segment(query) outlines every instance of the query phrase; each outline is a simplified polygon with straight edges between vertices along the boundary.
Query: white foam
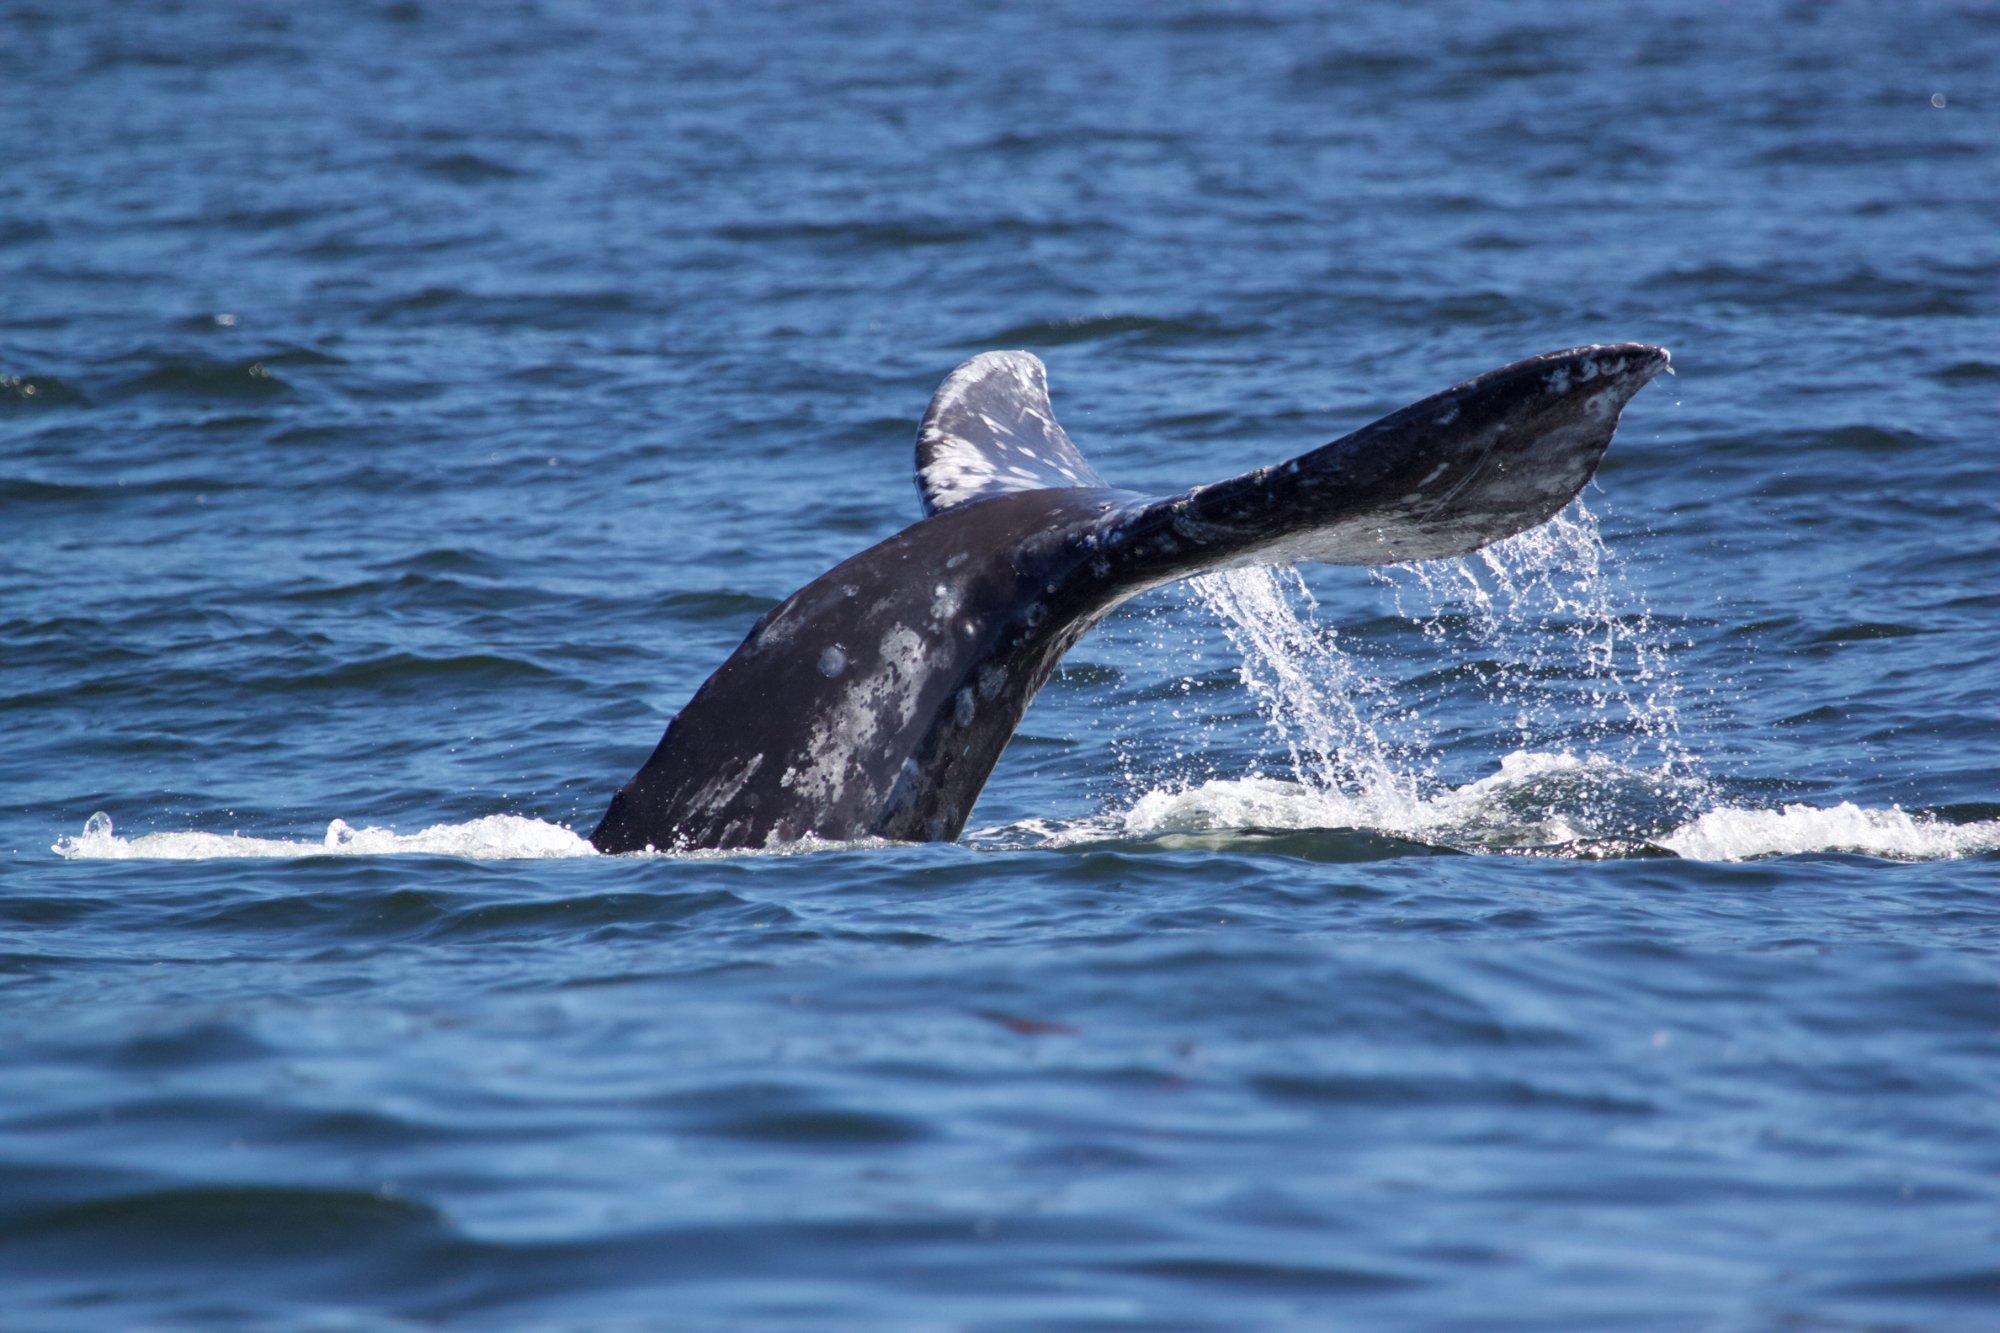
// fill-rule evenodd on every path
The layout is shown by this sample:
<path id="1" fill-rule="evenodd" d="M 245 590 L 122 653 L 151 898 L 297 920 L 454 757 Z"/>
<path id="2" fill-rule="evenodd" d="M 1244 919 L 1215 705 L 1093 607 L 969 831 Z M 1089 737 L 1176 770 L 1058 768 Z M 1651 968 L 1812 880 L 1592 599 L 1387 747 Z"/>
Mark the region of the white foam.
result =
<path id="1" fill-rule="evenodd" d="M 1120 830 L 1130 837 L 1248 827 L 1287 829 L 1338 828 L 1366 829 L 1415 838 L 1451 839 L 1453 835 L 1505 831 L 1517 845 L 1542 845 L 1573 840 L 1584 835 L 1563 816 L 1525 821 L 1505 816 L 1504 798 L 1551 775 L 1582 773 L 1604 778 L 1626 775 L 1608 760 L 1573 755 L 1517 752 L 1504 757 L 1499 771 L 1475 782 L 1420 798 L 1413 794 L 1396 801 L 1385 801 L 1379 791 L 1358 797 L 1317 785 L 1266 777 L 1213 780 L 1196 786 L 1147 792 L 1119 816 Z"/>
<path id="2" fill-rule="evenodd" d="M 434 825 L 408 835 L 377 827 L 354 828 L 336 818 L 320 841 L 276 839 L 191 831 L 162 832 L 127 838 L 115 835 L 108 816 L 94 814 L 78 837 L 58 839 L 51 850 L 68 859 L 202 860 L 224 858 L 286 858 L 334 856 L 433 855 L 480 860 L 548 859 L 598 855 L 588 841 L 560 825 L 515 815 L 486 816 L 461 823 Z"/>
<path id="3" fill-rule="evenodd" d="M 1498 771 L 1472 783 L 1420 797 L 1410 790 L 1390 795 L 1379 789 L 1354 795 L 1319 783 L 1260 776 L 1210 781 L 1148 790 L 1123 810 L 1068 824 L 1035 823 L 1019 829 L 1049 846 L 1123 837 L 1143 838 L 1255 828 L 1292 830 L 1361 829 L 1467 850 L 1553 846 L 1596 835 L 1586 818 L 1526 809 L 1520 798 L 1555 781 L 1573 784 L 1580 780 L 1606 789 L 1620 782 L 1662 786 L 1675 780 L 1666 775 L 1632 772 L 1598 756 L 1518 752 L 1505 756 Z"/>
<path id="4" fill-rule="evenodd" d="M 321 841 L 266 838 L 195 831 L 160 832 L 127 838 L 115 835 L 109 817 L 101 812 L 92 816 L 79 836 L 59 838 L 51 849 L 66 859 L 144 860 L 277 859 L 330 856 L 448 856 L 474 860 L 570 859 L 601 856 L 587 840 L 564 826 L 515 815 L 490 815 L 461 823 L 432 825 L 410 835 L 379 827 L 353 828 L 340 818 L 332 821 Z M 881 839 L 823 840 L 809 835 L 801 839 L 762 847 L 712 851 L 649 850 L 620 854 L 623 858 L 693 860 L 799 855 L 828 851 L 879 849 L 897 845 Z"/>
<path id="5" fill-rule="evenodd" d="M 2000 820 L 1954 825 L 1897 808 L 1871 809 L 1844 802 L 1830 809 L 1791 803 L 1777 810 L 1730 808 L 1714 809 L 1658 840 L 1658 844 L 1690 859 L 1736 861 L 1768 856 L 1840 851 L 1901 860 L 1952 859 L 2000 850 Z"/>
<path id="6" fill-rule="evenodd" d="M 1119 838 L 1150 838 L 1254 829 L 1372 831 L 1469 852 L 1549 850 L 1592 839 L 1646 842 L 1690 861 L 1740 861 L 1772 856 L 1848 852 L 1900 860 L 1956 859 L 2000 850 L 2000 820 L 1957 825 L 1897 808 L 1871 809 L 1845 803 L 1829 808 L 1790 803 L 1778 809 L 1717 808 L 1663 832 L 1623 827 L 1617 794 L 1672 798 L 1708 791 L 1707 786 L 1665 769 L 1638 770 L 1595 755 L 1517 752 L 1504 757 L 1498 771 L 1474 782 L 1392 806 L 1375 794 L 1359 798 L 1313 784 L 1264 776 L 1224 779 L 1146 791 L 1125 809 L 1067 824 L 1028 823 L 1013 830 L 1045 845 L 1062 846 Z"/>

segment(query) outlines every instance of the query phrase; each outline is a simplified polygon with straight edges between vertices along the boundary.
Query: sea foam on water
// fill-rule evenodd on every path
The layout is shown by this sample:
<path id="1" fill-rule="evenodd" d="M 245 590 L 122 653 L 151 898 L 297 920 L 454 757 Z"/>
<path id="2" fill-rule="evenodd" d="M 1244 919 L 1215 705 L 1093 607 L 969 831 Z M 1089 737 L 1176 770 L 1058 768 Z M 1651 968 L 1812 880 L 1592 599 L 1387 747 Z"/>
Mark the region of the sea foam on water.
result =
<path id="1" fill-rule="evenodd" d="M 287 858 L 332 856 L 431 855 L 480 860 L 541 859 L 597 855 L 587 841 L 563 826 L 517 815 L 491 815 L 456 824 L 437 824 L 408 835 L 377 827 L 354 828 L 338 818 L 332 821 L 321 841 L 275 839 L 193 831 L 161 832 L 126 838 L 116 836 L 109 816 L 100 812 L 91 817 L 80 836 L 58 840 L 52 850 L 68 859 L 132 859 L 199 860 L 226 858 Z"/>

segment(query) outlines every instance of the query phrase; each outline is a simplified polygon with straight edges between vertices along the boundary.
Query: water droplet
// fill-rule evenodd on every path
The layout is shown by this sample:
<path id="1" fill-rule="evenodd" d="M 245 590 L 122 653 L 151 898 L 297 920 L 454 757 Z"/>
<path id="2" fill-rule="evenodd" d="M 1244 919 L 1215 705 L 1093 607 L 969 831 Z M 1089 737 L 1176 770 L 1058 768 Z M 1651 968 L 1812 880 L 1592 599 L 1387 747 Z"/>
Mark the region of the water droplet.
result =
<path id="1" fill-rule="evenodd" d="M 1930 103 L 1934 108 L 1942 109 L 1946 106 L 1948 101 L 1947 97 L 1942 91 L 1932 93 L 1930 99 Z"/>
<path id="2" fill-rule="evenodd" d="M 83 831 L 84 838 L 108 838 L 112 835 L 113 827 L 112 820 L 107 813 L 100 811 L 92 814 L 86 821 Z"/>

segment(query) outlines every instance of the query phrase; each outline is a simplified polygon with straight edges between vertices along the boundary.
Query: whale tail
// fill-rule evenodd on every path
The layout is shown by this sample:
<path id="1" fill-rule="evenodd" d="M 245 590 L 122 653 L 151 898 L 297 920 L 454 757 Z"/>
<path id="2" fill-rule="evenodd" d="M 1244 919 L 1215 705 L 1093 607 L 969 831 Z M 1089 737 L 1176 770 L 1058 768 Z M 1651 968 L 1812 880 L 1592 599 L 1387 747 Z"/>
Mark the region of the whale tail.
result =
<path id="1" fill-rule="evenodd" d="M 1539 524 L 1556 514 L 1591 479 L 1627 401 L 1670 362 L 1664 348 L 1628 343 L 1579 347 L 1530 358 L 1466 381 L 1287 462 L 1163 498 L 1126 497 L 1102 536 L 1121 556 L 1111 560 L 1118 581 L 1157 582 L 1209 568 L 1296 561 L 1375 564 L 1456 557 Z M 1043 364 L 1027 352 L 1005 351 L 975 356 L 947 378 L 935 395 L 918 433 L 917 480 L 929 515 L 1027 490 L 1109 489 L 1055 420 Z"/>
<path id="2" fill-rule="evenodd" d="M 918 479 L 928 517 L 828 571 L 770 611 L 673 720 L 650 759 L 616 795 L 590 840 L 602 851 L 765 846 L 808 838 L 937 840 L 956 837 L 1023 712 L 1066 650 L 1117 603 L 1147 588 L 1217 567 L 1302 560 L 1371 564 L 1457 556 L 1551 518 L 1591 477 L 1627 400 L 1668 362 L 1664 351 L 1636 343 L 1553 352 L 1472 379 L 1288 462 L 1162 498 L 1108 487 L 1056 423 L 1041 362 L 1025 352 L 991 352 L 960 366 L 941 386 L 919 430 Z"/>

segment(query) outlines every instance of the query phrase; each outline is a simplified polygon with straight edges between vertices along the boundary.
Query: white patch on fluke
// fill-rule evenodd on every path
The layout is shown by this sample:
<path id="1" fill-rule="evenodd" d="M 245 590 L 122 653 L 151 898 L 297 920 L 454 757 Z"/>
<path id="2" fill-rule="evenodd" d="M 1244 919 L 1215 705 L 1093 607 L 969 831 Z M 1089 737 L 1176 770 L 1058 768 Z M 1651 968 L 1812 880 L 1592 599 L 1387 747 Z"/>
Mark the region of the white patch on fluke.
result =
<path id="1" fill-rule="evenodd" d="M 935 395 L 918 434 L 921 459 L 917 482 L 934 512 L 1004 493 L 1094 484 L 1095 479 L 1056 422 L 1048 405 L 1045 369 L 1037 358 L 1023 351 L 996 351 L 973 358 L 946 379 Z"/>
<path id="2" fill-rule="evenodd" d="M 837 803 L 847 795 L 849 783 L 861 772 L 861 759 L 877 744 L 889 740 L 913 719 L 927 672 L 925 640 L 907 625 L 891 627 L 879 644 L 879 665 L 853 682 L 810 730 L 804 748 L 781 776 L 779 784 L 819 803 Z"/>
<path id="3" fill-rule="evenodd" d="M 735 770 L 725 767 L 711 776 L 688 801 L 690 809 L 706 811 L 718 811 L 728 806 L 738 795 L 764 762 L 764 755 L 760 753 L 751 757 Z"/>

